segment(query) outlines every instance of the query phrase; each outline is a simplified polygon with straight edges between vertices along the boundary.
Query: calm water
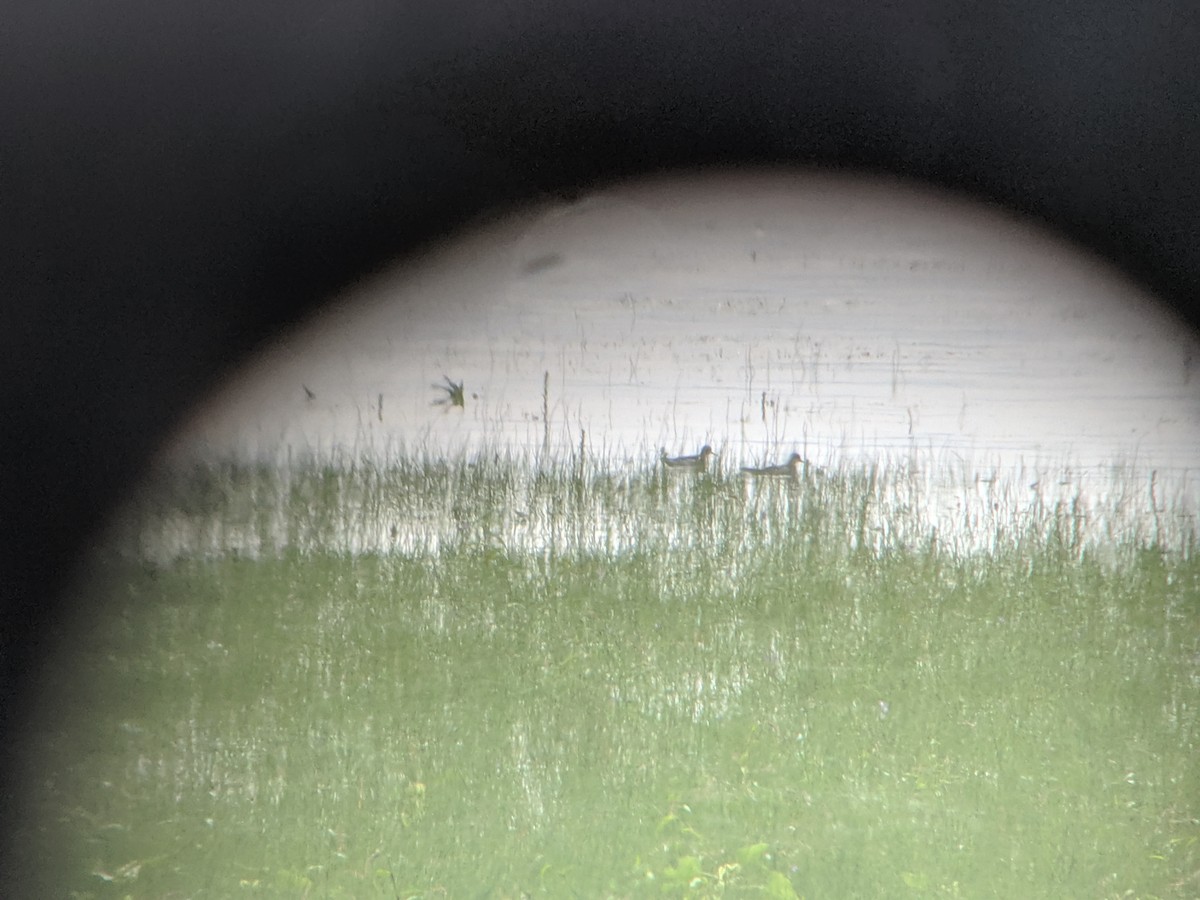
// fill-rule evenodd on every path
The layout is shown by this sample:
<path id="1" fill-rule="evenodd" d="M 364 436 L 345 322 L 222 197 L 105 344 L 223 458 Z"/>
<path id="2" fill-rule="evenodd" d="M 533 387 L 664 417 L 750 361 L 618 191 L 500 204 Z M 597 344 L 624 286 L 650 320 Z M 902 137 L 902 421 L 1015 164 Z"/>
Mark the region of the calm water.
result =
<path id="1" fill-rule="evenodd" d="M 725 467 L 782 460 L 798 449 L 815 462 L 952 452 L 978 469 L 1011 470 L 1037 461 L 1076 479 L 1118 464 L 1178 473 L 1194 465 L 1200 441 L 1200 394 L 1194 374 L 1200 351 L 1193 336 L 1102 265 L 1001 215 L 882 182 L 762 175 L 695 183 L 661 182 L 611 189 L 571 205 L 535 210 L 506 220 L 356 290 L 343 307 L 276 348 L 178 438 L 174 455 L 386 454 L 400 447 L 453 455 L 465 447 L 578 449 L 618 462 L 653 462 L 660 448 L 688 454 L 709 442 Z M 434 405 L 444 376 L 465 386 L 463 408 Z"/>
<path id="2" fill-rule="evenodd" d="M 1190 333 L 1103 265 L 998 213 L 888 183 L 807 176 L 758 175 L 612 188 L 571 205 L 532 210 L 484 229 L 352 291 L 343 306 L 274 348 L 179 435 L 166 459 L 389 460 L 398 456 L 454 459 L 480 451 L 523 458 L 578 459 L 636 477 L 654 468 L 662 448 L 674 456 L 713 445 L 719 470 L 783 461 L 796 451 L 828 471 L 883 462 L 920 488 L 906 500 L 925 508 L 928 528 L 947 534 L 967 518 L 984 521 L 998 501 L 1005 511 L 1077 502 L 1119 513 L 1133 528 L 1159 527 L 1155 511 L 1171 506 L 1175 527 L 1195 530 L 1200 486 L 1192 471 L 1200 444 L 1200 394 L 1194 374 L 1200 348 Z M 427 544 L 427 514 L 397 509 L 349 543 L 358 550 Z M 168 534 L 156 556 L 173 555 L 180 542 Z M 463 385 L 462 406 L 448 403 L 450 383 Z"/>

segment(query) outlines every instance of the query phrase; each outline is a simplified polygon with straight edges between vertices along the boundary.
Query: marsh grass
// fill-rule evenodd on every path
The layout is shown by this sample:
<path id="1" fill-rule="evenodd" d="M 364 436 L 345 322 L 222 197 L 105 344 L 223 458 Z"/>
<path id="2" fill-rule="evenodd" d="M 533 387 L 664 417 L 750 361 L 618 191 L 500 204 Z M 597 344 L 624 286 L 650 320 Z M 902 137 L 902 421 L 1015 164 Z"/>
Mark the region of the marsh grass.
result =
<path id="1" fill-rule="evenodd" d="M 1197 503 L 1187 471 L 1167 478 L 1121 466 L 1083 478 L 1056 466 L 976 472 L 960 458 L 916 451 L 895 460 L 809 468 L 801 478 L 756 480 L 718 462 L 709 473 L 670 473 L 660 466 L 612 465 L 584 454 L 582 447 L 561 462 L 491 450 L 452 458 L 396 453 L 382 461 L 354 456 L 334 462 L 302 462 L 282 466 L 227 463 L 161 472 L 128 509 L 111 542 L 116 553 L 163 563 L 181 557 L 319 552 L 380 553 L 432 558 L 448 548 L 487 547 L 517 556 L 655 553 L 700 543 L 726 554 L 765 548 L 791 555 L 796 541 L 882 556 L 899 551 L 926 551 L 958 558 L 969 556 L 1101 556 L 1111 562 L 1151 548 L 1187 557 L 1197 543 Z"/>
<path id="2" fill-rule="evenodd" d="M 383 464 L 209 467 L 163 479 L 122 522 L 83 596 L 95 613 L 71 628 L 45 678 L 46 715 L 29 734 L 28 826 L 14 840 L 31 863 L 29 896 L 546 897 L 1191 897 L 1200 892 L 1200 696 L 1200 570 L 1187 491 L 1120 471 L 1096 497 L 1027 472 L 1005 479 L 911 459 L 756 483 L 724 471 L 682 478 L 652 467 L 609 470 L 578 455 L 553 464 L 491 452 L 452 460 L 399 456 Z"/>

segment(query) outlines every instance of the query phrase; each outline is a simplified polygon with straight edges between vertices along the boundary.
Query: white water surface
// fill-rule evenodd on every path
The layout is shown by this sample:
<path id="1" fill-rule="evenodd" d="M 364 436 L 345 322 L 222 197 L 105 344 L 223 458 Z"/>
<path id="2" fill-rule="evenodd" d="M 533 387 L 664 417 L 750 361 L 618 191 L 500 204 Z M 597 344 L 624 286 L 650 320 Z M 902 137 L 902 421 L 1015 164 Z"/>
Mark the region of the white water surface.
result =
<path id="1" fill-rule="evenodd" d="M 660 451 L 691 453 L 711 443 L 723 468 L 780 461 L 796 450 L 819 465 L 918 456 L 955 459 L 979 473 L 1049 471 L 1070 482 L 1123 469 L 1189 482 L 1200 444 L 1200 348 L 1192 332 L 1109 266 L 1005 212 L 893 180 L 808 173 L 761 172 L 690 175 L 611 186 L 574 202 L 539 206 L 494 222 L 359 285 L 337 306 L 267 350 L 184 428 L 165 455 L 169 464 L 198 459 L 381 458 L 404 451 L 433 456 L 479 451 L 526 454 L 578 452 L 617 466 L 653 465 Z M 464 408 L 435 405 L 443 375 L 465 386 Z"/>

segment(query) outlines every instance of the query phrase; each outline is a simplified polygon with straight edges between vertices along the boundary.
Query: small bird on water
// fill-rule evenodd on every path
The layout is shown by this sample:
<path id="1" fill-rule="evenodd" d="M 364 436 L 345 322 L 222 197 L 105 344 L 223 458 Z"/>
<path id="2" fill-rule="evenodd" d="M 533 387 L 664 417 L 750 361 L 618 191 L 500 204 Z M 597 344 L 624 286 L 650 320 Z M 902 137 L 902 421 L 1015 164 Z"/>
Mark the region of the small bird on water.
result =
<path id="1" fill-rule="evenodd" d="M 698 454 L 688 456 L 668 457 L 665 448 L 661 449 L 660 459 L 664 466 L 670 469 L 689 471 L 703 471 L 707 468 L 708 460 L 714 453 L 710 445 L 704 445 Z"/>
<path id="2" fill-rule="evenodd" d="M 756 477 L 797 477 L 800 465 L 808 466 L 809 462 L 797 453 L 793 453 L 787 461 L 777 465 L 762 467 L 742 467 L 741 472 Z"/>

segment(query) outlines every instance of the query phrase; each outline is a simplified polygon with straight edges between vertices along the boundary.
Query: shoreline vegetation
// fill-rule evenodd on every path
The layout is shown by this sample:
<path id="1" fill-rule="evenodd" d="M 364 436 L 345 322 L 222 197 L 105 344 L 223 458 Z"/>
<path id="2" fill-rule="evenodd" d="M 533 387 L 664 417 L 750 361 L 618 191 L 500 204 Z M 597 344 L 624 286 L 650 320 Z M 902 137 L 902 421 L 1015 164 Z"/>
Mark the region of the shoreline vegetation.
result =
<path id="1" fill-rule="evenodd" d="M 675 461 L 613 464 L 588 456 L 581 447 L 561 461 L 487 449 L 450 458 L 398 453 L 381 460 L 352 456 L 331 460 L 299 457 L 280 464 L 229 461 L 159 468 L 117 522 L 106 545 L 123 556 L 161 563 L 175 558 L 229 553 L 254 557 L 285 552 L 394 553 L 418 557 L 473 548 L 516 555 L 646 553 L 699 543 L 730 552 L 787 540 L 879 556 L 900 552 L 935 554 L 953 559 L 1053 553 L 1072 560 L 1090 555 L 1110 562 L 1148 549 L 1191 557 L 1200 533 L 1200 484 L 1190 472 L 1141 471 L 1128 464 L 1088 472 L 1053 462 L 976 469 L 957 455 L 918 451 L 871 463 L 846 462 L 797 465 L 791 478 L 768 477 L 715 457 L 682 468 Z"/>
<path id="2" fill-rule="evenodd" d="M 77 604 L 91 612 L 63 631 L 61 649 L 44 678 L 45 711 L 26 735 L 26 817 L 10 841 L 28 865 L 21 895 L 96 897 L 692 897 L 1194 897 L 1200 889 L 1200 582 L 1194 490 L 1187 478 L 1118 467 L 1083 477 L 1060 466 L 977 470 L 953 456 L 917 455 L 865 465 L 815 463 L 791 478 L 754 477 L 720 449 L 703 471 L 669 471 L 657 462 L 605 464 L 580 452 L 557 460 L 487 451 L 445 460 L 418 454 L 277 466 L 227 462 L 160 472 L 114 527 Z"/>

